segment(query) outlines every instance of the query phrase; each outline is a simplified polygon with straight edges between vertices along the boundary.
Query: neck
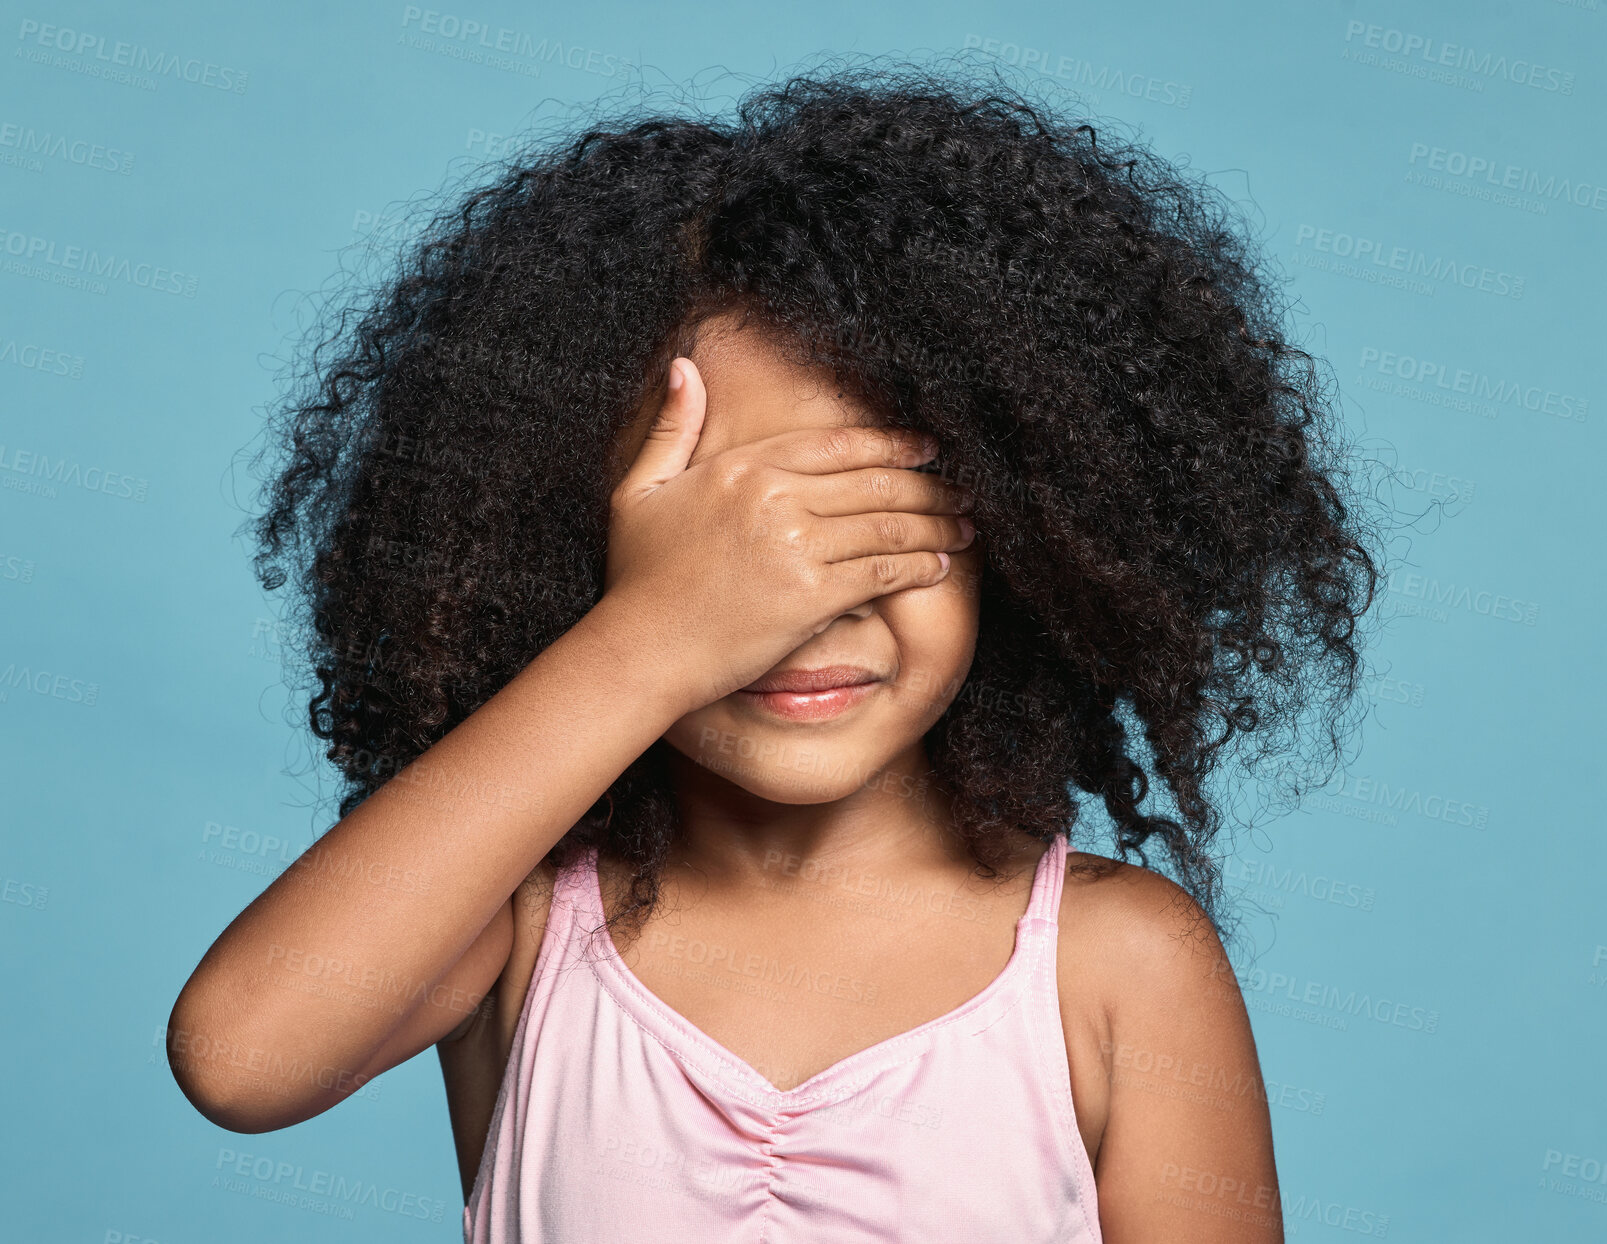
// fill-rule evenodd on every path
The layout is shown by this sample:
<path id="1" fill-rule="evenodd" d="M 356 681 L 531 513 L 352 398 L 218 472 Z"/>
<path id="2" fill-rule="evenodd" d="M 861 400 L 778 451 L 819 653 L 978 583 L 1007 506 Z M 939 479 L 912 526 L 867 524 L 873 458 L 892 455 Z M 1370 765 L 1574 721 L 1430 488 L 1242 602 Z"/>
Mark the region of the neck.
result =
<path id="1" fill-rule="evenodd" d="M 683 829 L 668 859 L 671 869 L 692 868 L 714 883 L 747 881 L 805 867 L 877 872 L 896 860 L 899 871 L 914 872 L 969 864 L 969 856 L 953 831 L 951 800 L 918 740 L 846 795 L 820 803 L 784 803 L 761 797 L 671 749 L 671 769 Z"/>

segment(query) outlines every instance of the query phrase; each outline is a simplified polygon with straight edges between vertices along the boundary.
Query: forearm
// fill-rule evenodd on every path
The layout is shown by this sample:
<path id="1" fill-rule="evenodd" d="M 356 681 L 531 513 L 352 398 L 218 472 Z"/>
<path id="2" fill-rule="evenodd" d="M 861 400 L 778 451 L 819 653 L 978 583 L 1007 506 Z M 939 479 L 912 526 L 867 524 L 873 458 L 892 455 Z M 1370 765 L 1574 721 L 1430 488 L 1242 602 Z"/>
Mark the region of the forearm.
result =
<path id="1" fill-rule="evenodd" d="M 173 1011 L 189 1049 L 230 1047 L 269 1052 L 287 1065 L 356 1069 L 364 1068 L 389 1034 L 430 997 L 525 877 L 624 769 L 686 711 L 663 645 L 607 598 L 488 701 L 328 831 L 229 925 L 196 968 Z M 228 1087 L 207 1080 L 220 1073 L 174 1054 L 176 1076 L 188 1071 L 204 1094 L 227 1096 Z M 472 994 L 464 994 L 459 1010 L 473 1008 Z"/>

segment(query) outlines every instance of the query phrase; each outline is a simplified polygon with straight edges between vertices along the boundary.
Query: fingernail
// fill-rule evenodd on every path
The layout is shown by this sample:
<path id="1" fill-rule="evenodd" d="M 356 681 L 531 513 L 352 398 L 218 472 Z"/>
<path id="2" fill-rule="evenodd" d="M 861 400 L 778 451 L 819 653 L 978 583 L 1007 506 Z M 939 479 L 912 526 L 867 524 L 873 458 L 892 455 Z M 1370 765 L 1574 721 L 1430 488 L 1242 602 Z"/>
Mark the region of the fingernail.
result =
<path id="1" fill-rule="evenodd" d="M 678 359 L 670 363 L 667 384 L 669 392 L 674 392 L 680 389 L 684 382 L 684 377 L 681 369 L 678 364 Z"/>
<path id="2" fill-rule="evenodd" d="M 957 520 L 962 535 L 968 542 L 974 538 L 975 532 L 975 527 L 973 522 L 968 518 L 962 515 Z"/>

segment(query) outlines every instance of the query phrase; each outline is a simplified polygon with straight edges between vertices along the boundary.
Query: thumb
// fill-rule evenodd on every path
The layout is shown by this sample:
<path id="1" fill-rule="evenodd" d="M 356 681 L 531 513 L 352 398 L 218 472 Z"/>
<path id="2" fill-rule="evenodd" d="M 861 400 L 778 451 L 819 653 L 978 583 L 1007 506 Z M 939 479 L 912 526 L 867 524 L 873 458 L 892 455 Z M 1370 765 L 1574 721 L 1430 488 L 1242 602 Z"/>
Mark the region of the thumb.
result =
<path id="1" fill-rule="evenodd" d="M 684 471 L 700 439 L 706 407 L 706 390 L 696 367 L 690 359 L 678 355 L 670 364 L 665 397 L 625 478 L 625 487 L 632 492 L 651 491 Z"/>

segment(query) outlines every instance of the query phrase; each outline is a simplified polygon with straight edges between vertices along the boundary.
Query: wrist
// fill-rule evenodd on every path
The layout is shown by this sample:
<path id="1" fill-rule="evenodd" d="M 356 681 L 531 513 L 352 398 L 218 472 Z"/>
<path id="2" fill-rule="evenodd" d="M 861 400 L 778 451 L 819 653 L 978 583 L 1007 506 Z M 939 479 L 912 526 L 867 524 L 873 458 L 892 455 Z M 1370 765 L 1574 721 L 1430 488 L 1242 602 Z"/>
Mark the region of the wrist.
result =
<path id="1" fill-rule="evenodd" d="M 700 705 L 689 659 L 690 651 L 683 637 L 673 633 L 643 609 L 618 594 L 606 592 L 573 629 L 594 650 L 601 670 L 631 692 L 654 721 L 666 730 L 677 720 Z"/>

